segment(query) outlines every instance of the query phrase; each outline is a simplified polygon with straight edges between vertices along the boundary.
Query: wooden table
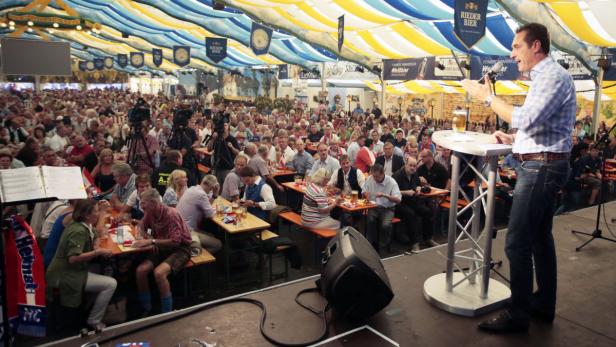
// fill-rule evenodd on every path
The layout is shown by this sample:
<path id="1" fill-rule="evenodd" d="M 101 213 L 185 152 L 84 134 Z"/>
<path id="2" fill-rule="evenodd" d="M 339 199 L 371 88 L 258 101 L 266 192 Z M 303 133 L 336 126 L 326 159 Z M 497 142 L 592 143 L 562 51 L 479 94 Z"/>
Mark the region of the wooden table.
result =
<path id="1" fill-rule="evenodd" d="M 517 178 L 517 177 L 515 169 L 500 169 L 499 172 L 499 176 L 503 179 L 516 180 Z"/>
<path id="2" fill-rule="evenodd" d="M 446 189 L 443 189 L 430 186 L 431 189 L 429 193 L 420 193 L 419 196 L 422 197 L 434 197 L 445 196 L 449 195 L 450 191 Z"/>
<path id="3" fill-rule="evenodd" d="M 290 169 L 284 168 L 285 169 L 280 168 L 278 169 L 274 169 L 271 174 L 273 178 L 276 178 L 281 176 L 294 175 L 296 174 L 296 171 Z"/>
<path id="4" fill-rule="evenodd" d="M 350 208 L 347 204 L 341 202 L 336 205 L 345 212 L 353 213 L 354 212 L 359 212 L 378 207 L 375 203 L 370 202 L 363 204 L 359 204 Z M 306 188 L 305 184 L 298 185 L 294 182 L 286 182 L 281 184 L 286 188 L 294 191 L 300 194 L 304 194 Z"/>
<path id="5" fill-rule="evenodd" d="M 215 215 L 212 219 L 215 224 L 224 232 L 224 241 L 223 245 L 225 258 L 225 267 L 227 284 L 230 284 L 230 265 L 229 261 L 230 251 L 230 236 L 237 235 L 242 235 L 253 234 L 257 235 L 257 240 L 261 241 L 260 235 L 262 234 L 259 232 L 265 230 L 271 226 L 270 224 L 250 213 L 246 213 L 246 217 L 242 220 L 241 224 L 224 223 L 224 216 Z M 212 205 L 215 209 L 218 205 L 231 206 L 231 202 L 219 196 L 215 200 Z M 260 264 L 263 264 L 262 252 L 259 252 Z"/>
<path id="6" fill-rule="evenodd" d="M 117 244 L 117 243 L 113 241 L 111 233 L 107 230 L 106 231 L 108 235 L 105 239 L 100 238 L 99 244 L 101 248 L 111 250 L 114 256 L 122 254 L 127 254 L 146 251 L 149 250 L 149 247 L 135 248 L 128 246 L 121 246 Z M 137 233 L 136 227 L 132 225 L 128 225 L 131 234 L 135 237 Z"/>

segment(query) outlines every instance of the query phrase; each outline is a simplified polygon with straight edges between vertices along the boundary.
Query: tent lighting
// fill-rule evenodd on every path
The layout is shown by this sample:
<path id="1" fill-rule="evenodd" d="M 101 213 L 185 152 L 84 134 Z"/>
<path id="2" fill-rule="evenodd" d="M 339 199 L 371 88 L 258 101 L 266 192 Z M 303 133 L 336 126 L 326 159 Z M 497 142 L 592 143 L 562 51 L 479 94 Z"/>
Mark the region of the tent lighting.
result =
<path id="1" fill-rule="evenodd" d="M 14 21 L 10 21 L 9 24 L 11 26 L 15 26 L 15 22 Z"/>
<path id="2" fill-rule="evenodd" d="M 33 29 L 32 28 L 28 28 L 27 31 L 31 33 L 33 32 Z"/>
<path id="3" fill-rule="evenodd" d="M 1 22 L 3 23 L 0 23 L 0 27 L 5 28 L 7 27 L 7 24 L 5 22 Z"/>
<path id="4" fill-rule="evenodd" d="M 55 28 L 59 28 L 59 24 L 55 22 L 54 22 L 52 26 Z"/>
<path id="5" fill-rule="evenodd" d="M 81 25 L 77 25 L 76 28 L 76 30 L 82 30 L 82 26 Z"/>
<path id="6" fill-rule="evenodd" d="M 29 26 L 33 26 L 34 24 L 34 22 L 32 21 L 28 21 L 27 24 Z"/>

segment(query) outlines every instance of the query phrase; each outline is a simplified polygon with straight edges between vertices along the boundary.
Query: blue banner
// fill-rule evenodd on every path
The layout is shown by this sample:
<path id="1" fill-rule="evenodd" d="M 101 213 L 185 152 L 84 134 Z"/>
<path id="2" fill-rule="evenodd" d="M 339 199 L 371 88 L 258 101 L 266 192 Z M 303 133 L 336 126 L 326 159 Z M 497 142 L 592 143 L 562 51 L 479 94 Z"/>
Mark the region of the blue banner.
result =
<path id="1" fill-rule="evenodd" d="M 485 34 L 486 23 L 486 19 L 488 0 L 455 0 L 454 17 L 454 33 L 460 41 L 467 49 L 471 49 Z"/>
<path id="2" fill-rule="evenodd" d="M 227 55 L 227 38 L 214 38 L 206 37 L 205 41 L 206 51 L 206 56 L 212 60 L 213 62 L 217 63 L 223 60 Z"/>
<path id="3" fill-rule="evenodd" d="M 143 67 L 144 63 L 144 57 L 143 53 L 139 52 L 131 52 L 130 55 L 130 62 L 132 66 L 136 68 L 140 68 Z"/>
<path id="4" fill-rule="evenodd" d="M 188 46 L 173 46 L 173 52 L 174 60 L 175 64 L 176 64 L 181 67 L 188 65 L 190 62 L 190 47 Z"/>
<path id="5" fill-rule="evenodd" d="M 282 64 L 278 65 L 278 79 L 280 80 L 289 78 L 288 69 L 288 65 L 286 64 Z"/>
<path id="6" fill-rule="evenodd" d="M 256 55 L 262 55 L 268 53 L 272 35 L 272 29 L 259 24 L 253 21 L 252 26 L 251 32 L 250 43 L 251 48 Z"/>
<path id="7" fill-rule="evenodd" d="M 338 52 L 340 52 L 344 42 L 344 15 L 338 17 Z"/>
<path id="8" fill-rule="evenodd" d="M 384 66 L 384 80 L 462 80 L 462 75 L 453 57 L 425 57 L 423 58 L 393 59 L 387 59 L 383 60 Z"/>
<path id="9" fill-rule="evenodd" d="M 118 65 L 122 68 L 126 67 L 128 63 L 128 58 L 126 54 L 117 54 L 117 61 Z"/>
<path id="10" fill-rule="evenodd" d="M 475 80 L 481 79 L 497 62 L 501 62 L 504 65 L 500 72 L 496 74 L 496 80 L 524 80 L 528 78 L 522 76 L 518 70 L 517 63 L 512 59 L 506 56 L 471 56 L 471 72 L 470 79 Z"/>
<path id="11" fill-rule="evenodd" d="M 104 68 L 104 59 L 102 58 L 95 58 L 94 61 L 94 63 L 96 70 L 103 70 Z"/>
<path id="12" fill-rule="evenodd" d="M 86 62 L 84 61 L 79 61 L 78 63 L 78 67 L 80 71 L 86 71 Z"/>
<path id="13" fill-rule="evenodd" d="M 104 67 L 108 69 L 112 69 L 113 67 L 113 58 L 109 57 L 105 57 L 104 60 Z"/>
<path id="14" fill-rule="evenodd" d="M 152 48 L 152 56 L 153 64 L 158 67 L 162 64 L 163 60 L 163 54 L 162 49 L 158 49 L 154 48 L 153 50 Z"/>

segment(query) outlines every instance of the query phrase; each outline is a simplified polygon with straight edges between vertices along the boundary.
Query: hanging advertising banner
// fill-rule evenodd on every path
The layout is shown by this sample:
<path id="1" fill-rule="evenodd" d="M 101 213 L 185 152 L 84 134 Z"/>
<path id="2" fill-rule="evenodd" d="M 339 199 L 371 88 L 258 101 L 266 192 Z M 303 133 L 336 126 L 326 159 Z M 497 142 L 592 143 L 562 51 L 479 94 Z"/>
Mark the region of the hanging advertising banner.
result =
<path id="1" fill-rule="evenodd" d="M 89 71 L 94 71 L 95 69 L 95 65 L 93 61 L 87 61 L 86 64 L 86 69 Z"/>
<path id="2" fill-rule="evenodd" d="M 301 80 L 316 79 L 320 79 L 320 75 L 317 69 L 316 71 L 315 71 L 303 69 L 299 71 L 299 79 Z"/>
<path id="3" fill-rule="evenodd" d="M 285 79 L 289 79 L 289 74 L 288 65 L 286 64 L 281 64 L 279 65 L 278 66 L 278 79 L 280 80 Z"/>
<path id="4" fill-rule="evenodd" d="M 453 57 L 425 57 L 423 58 L 395 59 L 387 59 L 383 60 L 384 64 L 384 80 L 462 80 L 462 75 Z"/>
<path id="5" fill-rule="evenodd" d="M 256 55 L 262 55 L 268 53 L 272 35 L 272 29 L 259 24 L 253 21 L 252 26 L 251 32 L 250 43 L 251 48 Z"/>
<path id="6" fill-rule="evenodd" d="M 338 18 L 338 52 L 340 53 L 342 47 L 344 42 L 344 15 L 343 15 Z"/>
<path id="7" fill-rule="evenodd" d="M 104 68 L 104 59 L 102 58 L 95 58 L 94 61 L 95 69 L 98 70 L 103 70 Z"/>
<path id="8" fill-rule="evenodd" d="M 78 63 L 78 67 L 80 71 L 86 71 L 86 62 L 84 61 L 79 61 Z"/>
<path id="9" fill-rule="evenodd" d="M 206 56 L 212 60 L 213 62 L 218 63 L 227 57 L 227 38 L 212 38 L 206 37 L 205 41 L 206 51 Z"/>
<path id="10" fill-rule="evenodd" d="M 113 58 L 111 57 L 105 57 L 104 60 L 104 67 L 108 69 L 112 69 L 113 67 Z"/>
<path id="11" fill-rule="evenodd" d="M 189 64 L 190 62 L 190 47 L 188 46 L 173 46 L 173 53 L 174 61 L 178 66 L 183 67 Z"/>
<path id="12" fill-rule="evenodd" d="M 499 62 L 503 64 L 501 71 L 496 74 L 495 78 L 498 80 L 529 80 L 526 76 L 521 74 L 518 70 L 515 60 L 506 56 L 471 56 L 471 70 L 470 79 L 475 80 L 481 79 L 493 66 Z"/>
<path id="13" fill-rule="evenodd" d="M 131 52 L 130 55 L 130 62 L 132 66 L 136 68 L 140 68 L 143 67 L 144 63 L 144 57 L 143 53 L 139 52 Z"/>
<path id="14" fill-rule="evenodd" d="M 126 54 L 117 54 L 117 61 L 118 65 L 122 68 L 126 67 L 128 63 L 128 58 Z"/>
<path id="15" fill-rule="evenodd" d="M 153 48 L 152 51 L 152 60 L 154 65 L 158 67 L 162 64 L 163 60 L 163 54 L 162 49 Z"/>
<path id="16" fill-rule="evenodd" d="M 454 32 L 456 36 L 467 49 L 471 49 L 485 34 L 486 24 L 486 19 L 488 0 L 455 0 L 454 17 Z"/>

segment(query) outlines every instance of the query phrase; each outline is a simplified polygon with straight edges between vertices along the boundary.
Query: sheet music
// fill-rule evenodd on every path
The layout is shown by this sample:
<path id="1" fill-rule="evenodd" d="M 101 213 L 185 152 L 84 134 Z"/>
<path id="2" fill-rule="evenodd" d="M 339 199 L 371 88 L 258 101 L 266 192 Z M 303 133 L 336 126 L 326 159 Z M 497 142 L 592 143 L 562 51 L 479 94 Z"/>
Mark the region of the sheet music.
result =
<path id="1" fill-rule="evenodd" d="M 0 170 L 2 196 L 3 202 L 9 202 L 31 200 L 46 198 L 47 197 L 45 189 L 42 183 L 41 173 L 39 167 L 28 167 L 24 168 L 12 169 L 4 170 Z"/>
<path id="2" fill-rule="evenodd" d="M 42 169 L 45 184 L 45 188 L 49 197 L 55 197 L 59 199 L 86 199 L 87 195 L 83 181 L 83 177 L 79 167 L 59 167 L 43 166 Z"/>

